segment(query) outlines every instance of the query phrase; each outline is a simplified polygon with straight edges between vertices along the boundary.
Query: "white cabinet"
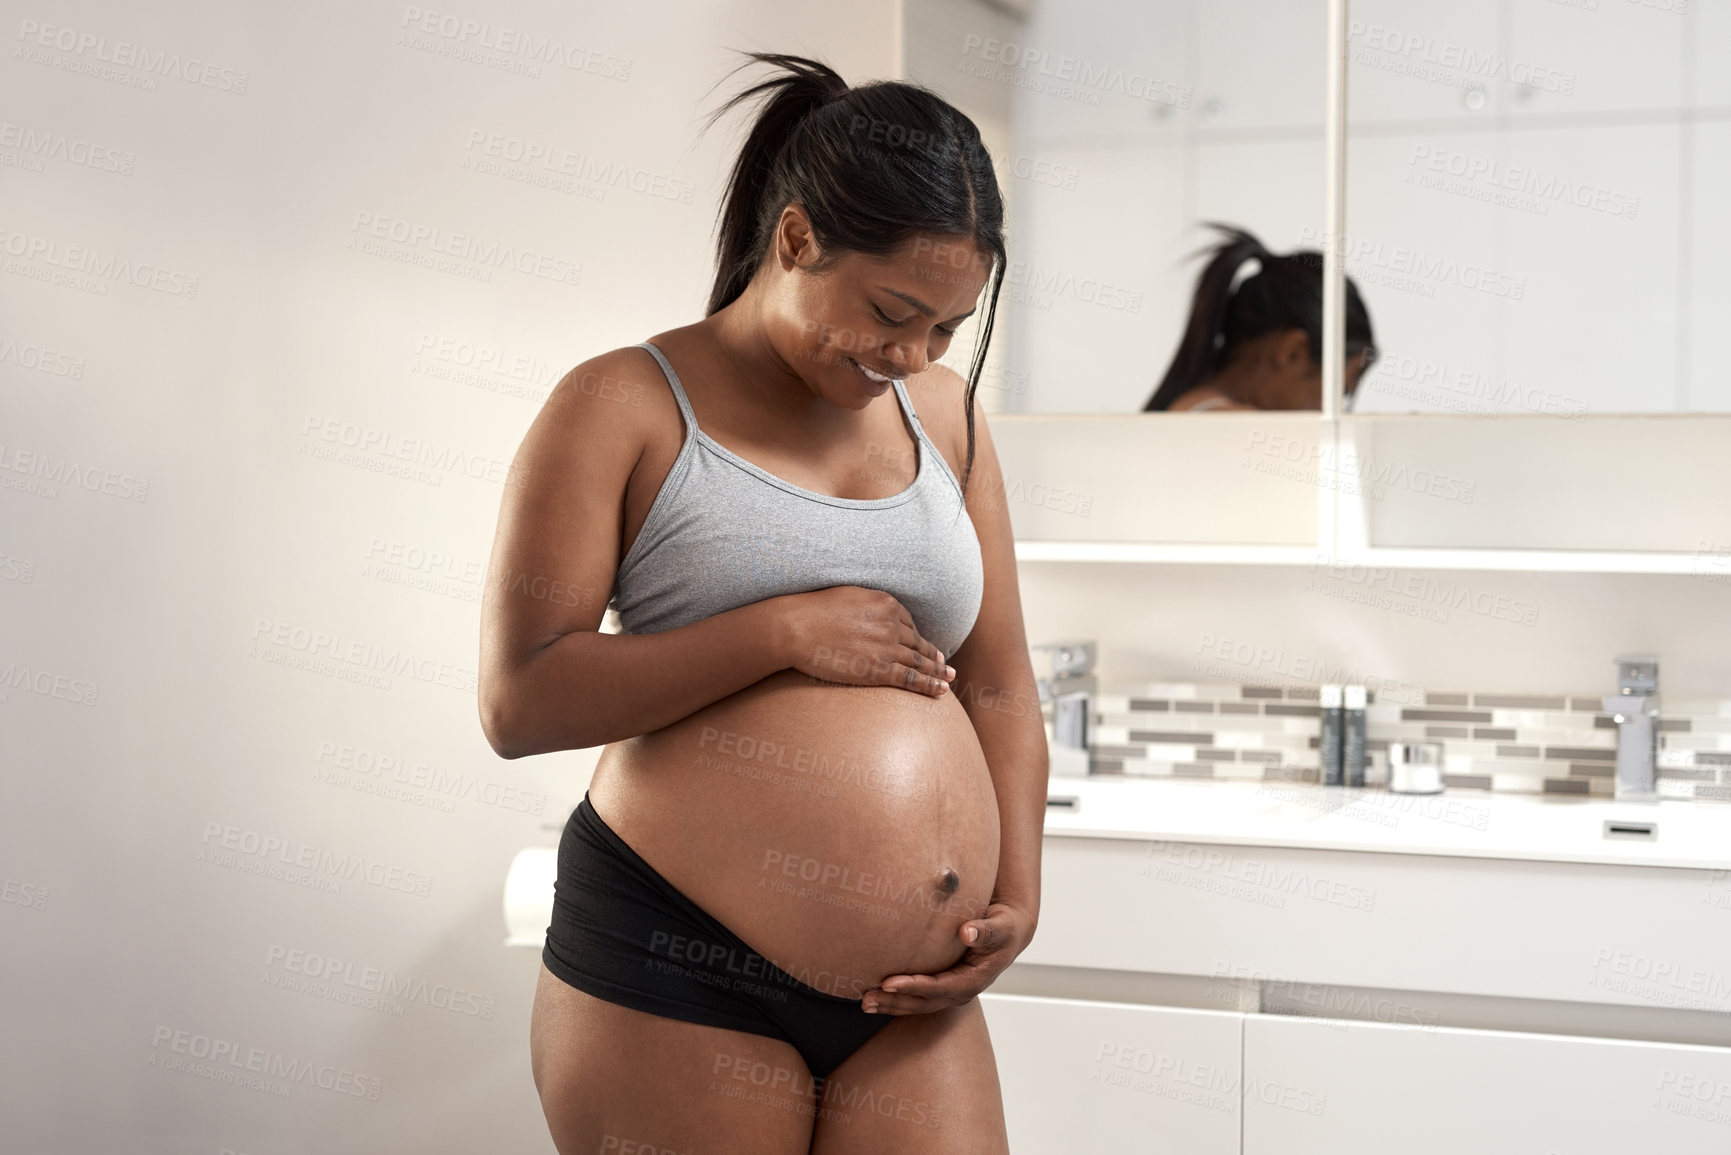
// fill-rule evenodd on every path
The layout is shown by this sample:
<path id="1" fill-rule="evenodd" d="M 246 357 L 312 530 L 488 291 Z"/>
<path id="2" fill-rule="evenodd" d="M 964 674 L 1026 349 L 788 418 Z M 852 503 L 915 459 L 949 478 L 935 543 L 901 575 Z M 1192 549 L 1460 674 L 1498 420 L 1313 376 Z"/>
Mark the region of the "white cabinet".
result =
<path id="1" fill-rule="evenodd" d="M 993 991 L 981 996 L 996 1051 L 1015 1155 L 1149 1152 L 1266 1155 L 1731 1155 L 1731 941 L 1711 905 L 1723 884 L 1716 858 L 1700 867 L 1427 854 L 1053 834 L 1044 841 L 1041 932 Z M 1671 855 L 1723 839 L 1724 816 L 1668 812 Z M 1104 824 L 1140 829 L 1154 821 L 1099 783 L 1072 784 Z M 1636 1035 L 1685 1032 L 1714 1046 L 1537 1032 L 1560 1029 Z M 1243 1007 L 1241 1014 L 1124 1002 L 1125 998 Z M 1415 838 L 1444 839 L 1416 814 L 1395 816 Z M 1544 810 L 1544 818 L 1597 823 L 1601 810 Z M 1355 1017 L 1350 1020 L 1277 1013 L 1283 1008 Z M 1254 834 L 1261 810 L 1233 819 Z M 1506 805 L 1492 823 L 1527 821 Z M 1176 786 L 1161 799 L 1187 804 Z M 1325 818 L 1304 827 L 1321 839 Z M 1227 985 L 1240 997 L 1215 1000 Z"/>
<path id="2" fill-rule="evenodd" d="M 1048 835 L 1043 849 L 1041 929 L 1016 964 L 1208 977 L 1229 976 L 1385 990 L 1731 1012 L 1731 939 L 1723 913 L 1707 903 L 1718 894 L 1713 870 L 1237 845 Z M 1408 812 L 1376 810 L 1364 822 L 1343 813 L 1332 820 L 1364 826 L 1385 815 L 1415 839 L 1447 826 Z M 1083 804 L 1104 810 L 1114 799 L 1097 796 Z M 1724 826 L 1727 815 L 1702 828 L 1702 836 Z M 1175 806 L 1190 805 L 1180 792 L 1167 795 Z M 1591 804 L 1578 811 L 1584 821 L 1597 815 Z M 1481 811 L 1466 802 L 1462 822 Z M 1228 784 L 1212 783 L 1203 789 L 1226 792 Z"/>
<path id="3" fill-rule="evenodd" d="M 1626 1152 L 1719 1155 L 1731 1150 L 1731 1049 L 1594 1038 L 1247 1015 L 1244 1034 L 1243 1155 L 1459 1155 L 1465 1151 L 1480 1155 L 1621 1155 Z"/>
<path id="4" fill-rule="evenodd" d="M 1192 101 L 1195 118 L 1203 127 L 1255 132 L 1272 128 L 1310 127 L 1319 137 L 1325 120 L 1326 30 L 1326 7 L 1314 0 L 1240 0 L 1226 5 L 1214 0 L 1199 0 L 1192 9 L 1196 30 L 1195 58 L 1198 64 Z M 1267 200 L 1274 203 L 1294 192 L 1294 184 L 1315 184 L 1321 197 L 1320 154 L 1316 168 L 1281 174 L 1264 170 L 1263 184 L 1275 193 Z M 1238 219 L 1254 232 L 1263 232 L 1255 218 Z M 1202 199 L 1207 219 L 1223 218 Z"/>
<path id="5" fill-rule="evenodd" d="M 989 994 L 979 996 L 986 1015 L 1001 1080 L 1011 1151 L 1016 1155 L 1154 1154 L 1237 1155 L 1240 1149 L 1241 1014 L 1084 1000 Z"/>
<path id="6" fill-rule="evenodd" d="M 1461 1155 L 1622 1155 L 1627 1152 L 1718 1155 L 1731 1151 L 1731 1048 L 1193 1010 L 1091 1000 L 981 994 L 996 1056 L 1014 1155 L 1168 1155 Z"/>

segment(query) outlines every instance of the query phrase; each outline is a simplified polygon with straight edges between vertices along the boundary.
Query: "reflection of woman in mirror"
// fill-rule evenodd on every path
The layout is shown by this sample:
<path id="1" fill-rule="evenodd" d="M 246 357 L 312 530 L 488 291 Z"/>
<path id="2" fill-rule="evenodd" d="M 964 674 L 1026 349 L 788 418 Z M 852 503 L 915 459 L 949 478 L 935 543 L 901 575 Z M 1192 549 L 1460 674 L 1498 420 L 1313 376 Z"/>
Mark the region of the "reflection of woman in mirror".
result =
<path id="1" fill-rule="evenodd" d="M 930 90 L 891 81 L 850 86 L 828 66 L 802 57 L 751 53 L 773 72 L 722 107 L 759 102 L 725 190 L 715 276 L 703 319 L 579 363 L 555 388 L 518 451 L 525 482 L 506 489 L 484 611 L 481 715 L 492 748 L 509 758 L 604 745 L 586 795 L 566 823 L 529 1032 L 533 1075 L 557 1150 L 804 1152 L 1008 1151 L 1000 1086 L 980 994 L 1029 942 L 1036 926 L 1048 756 L 1020 606 L 1004 481 L 976 391 L 1006 263 L 1003 198 L 976 125 Z M 976 311 L 980 334 L 967 378 L 937 362 Z M 557 578 L 582 597 L 528 596 L 525 578 Z M 622 629 L 600 630 L 609 601 Z"/>
<path id="2" fill-rule="evenodd" d="M 1321 408 L 1322 296 L 1322 255 L 1312 249 L 1273 255 L 1250 233 L 1232 226 L 1212 224 L 1223 236 L 1199 277 L 1184 335 L 1161 383 L 1144 407 L 1144 411 L 1263 410 L 1312 410 Z M 1352 280 L 1346 279 L 1346 390 L 1348 402 L 1376 356 L 1369 316 Z M 1253 260 L 1260 268 L 1234 284 L 1241 267 Z"/>

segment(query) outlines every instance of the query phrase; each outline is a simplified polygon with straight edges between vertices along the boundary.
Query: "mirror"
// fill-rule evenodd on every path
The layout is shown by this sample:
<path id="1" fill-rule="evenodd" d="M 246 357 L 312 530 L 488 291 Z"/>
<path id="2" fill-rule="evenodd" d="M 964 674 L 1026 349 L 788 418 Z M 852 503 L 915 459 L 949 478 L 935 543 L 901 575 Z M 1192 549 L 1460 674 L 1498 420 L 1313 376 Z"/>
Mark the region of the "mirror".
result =
<path id="1" fill-rule="evenodd" d="M 1180 344 L 1202 260 L 1194 254 L 1217 239 L 1202 223 L 1217 220 L 1249 230 L 1274 253 L 1321 248 L 1324 194 L 1325 6 L 1321 0 L 1139 0 L 906 0 L 903 29 L 905 78 L 933 88 L 974 119 L 997 161 L 1010 218 L 1011 256 L 979 397 L 988 412 L 1136 414 L 1149 399 Z M 972 344 L 958 339 L 952 366 Z"/>
<path id="2" fill-rule="evenodd" d="M 1717 323 L 1731 302 L 1722 271 L 1731 253 L 1731 214 L 1722 191 L 1731 170 L 1731 82 L 1721 65 L 1731 44 L 1731 5 L 1672 0 L 1352 0 L 1348 23 L 1346 224 L 1340 251 L 1373 316 L 1379 358 L 1350 407 L 1354 413 L 1445 413 L 1558 417 L 1731 410 L 1731 351 L 1716 339 Z"/>
<path id="3" fill-rule="evenodd" d="M 1098 424 L 1053 415 L 1138 416 L 1172 358 L 1189 311 L 1210 219 L 1251 228 L 1274 251 L 1339 252 L 1348 277 L 1344 379 L 1358 386 L 1316 443 L 1274 424 L 1300 414 L 1243 415 L 1242 442 L 1198 463 L 1183 487 L 1219 527 L 1231 522 L 1247 472 L 1302 488 L 1318 501 L 1315 545 L 1387 564 L 1443 563 L 1423 550 L 1454 550 L 1449 563 L 1673 573 L 1725 539 L 1712 488 L 1684 480 L 1679 461 L 1720 460 L 1731 419 L 1731 354 L 1712 338 L 1728 297 L 1716 258 L 1731 254 L 1731 216 L 1714 193 L 1731 163 L 1731 80 L 1712 65 L 1731 50 L 1731 3 L 1669 0 L 1360 0 L 1205 4 L 1200 0 L 906 0 L 903 75 L 937 89 L 975 119 L 997 157 L 1012 224 L 1012 261 L 981 397 L 1011 464 L 1030 494 L 1096 480 L 1085 454 L 1104 443 Z M 1131 542 L 1159 553 L 1204 545 L 1192 526 L 1153 523 L 1102 498 L 1085 525 L 1037 525 L 1039 542 Z M 1127 422 L 1144 456 L 1201 449 L 1197 422 Z M 1261 524 L 1219 531 L 1244 550 L 1291 548 Z M 1337 112 L 1344 127 L 1344 177 L 1330 183 L 1324 130 Z M 1327 96 L 1330 55 L 1345 61 L 1345 107 Z M 1644 484 L 1599 492 L 1611 459 Z M 1328 189 L 1344 190 L 1345 222 L 1330 228 Z M 1660 524 L 1647 512 L 1657 498 L 1676 514 Z M 1363 340 L 1353 338 L 1353 296 L 1362 304 Z M 1493 551 L 1551 551 L 1512 559 Z"/>

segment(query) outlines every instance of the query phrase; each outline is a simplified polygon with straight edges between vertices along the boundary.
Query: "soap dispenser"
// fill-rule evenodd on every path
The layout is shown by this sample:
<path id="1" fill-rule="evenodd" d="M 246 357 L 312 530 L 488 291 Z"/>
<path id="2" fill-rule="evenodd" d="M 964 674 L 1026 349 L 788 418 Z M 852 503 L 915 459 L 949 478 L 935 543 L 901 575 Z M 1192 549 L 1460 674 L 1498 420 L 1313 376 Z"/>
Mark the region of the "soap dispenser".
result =
<path id="1" fill-rule="evenodd" d="M 1342 781 L 1345 786 L 1361 788 L 1366 785 L 1365 774 L 1367 759 L 1366 724 L 1367 688 L 1362 685 L 1346 685 L 1343 690 L 1341 755 L 1342 767 Z"/>
<path id="2" fill-rule="evenodd" d="M 1318 751 L 1321 784 L 1332 786 L 1343 785 L 1343 729 L 1344 725 L 1343 688 L 1340 684 L 1329 683 L 1321 686 L 1319 692 L 1320 713 Z"/>

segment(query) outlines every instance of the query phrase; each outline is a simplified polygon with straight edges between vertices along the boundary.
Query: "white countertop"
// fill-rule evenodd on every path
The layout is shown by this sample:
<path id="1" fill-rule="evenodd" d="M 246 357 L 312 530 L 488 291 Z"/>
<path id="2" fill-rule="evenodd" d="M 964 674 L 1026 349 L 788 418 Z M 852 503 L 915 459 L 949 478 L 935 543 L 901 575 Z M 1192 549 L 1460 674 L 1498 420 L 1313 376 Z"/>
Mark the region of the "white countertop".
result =
<path id="1" fill-rule="evenodd" d="M 1425 795 L 1392 794 L 1382 790 L 1265 782 L 1200 781 L 1095 775 L 1085 779 L 1051 778 L 1048 799 L 1077 798 L 1074 811 L 1048 804 L 1044 833 L 1049 837 L 1113 838 L 1197 843 L 1731 870 L 1731 805 L 1681 800 L 1641 803 L 1551 795 L 1529 795 L 1467 791 Z M 1603 836 L 1605 821 L 1657 823 L 1657 837 L 1650 842 Z"/>

